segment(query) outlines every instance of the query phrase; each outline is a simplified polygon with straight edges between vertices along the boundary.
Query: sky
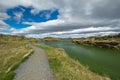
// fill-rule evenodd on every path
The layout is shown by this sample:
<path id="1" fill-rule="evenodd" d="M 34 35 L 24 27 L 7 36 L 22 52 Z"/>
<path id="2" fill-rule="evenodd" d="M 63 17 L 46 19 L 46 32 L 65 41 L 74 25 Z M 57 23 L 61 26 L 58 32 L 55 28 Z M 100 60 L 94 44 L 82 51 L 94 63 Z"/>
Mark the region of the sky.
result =
<path id="1" fill-rule="evenodd" d="M 28 37 L 41 38 L 49 36 L 54 37 L 68 38 L 70 37 L 74 38 L 85 37 L 100 35 L 104 35 L 115 34 L 120 33 L 120 0 L 6 0 L 0 0 L 0 34 L 20 35 Z"/>

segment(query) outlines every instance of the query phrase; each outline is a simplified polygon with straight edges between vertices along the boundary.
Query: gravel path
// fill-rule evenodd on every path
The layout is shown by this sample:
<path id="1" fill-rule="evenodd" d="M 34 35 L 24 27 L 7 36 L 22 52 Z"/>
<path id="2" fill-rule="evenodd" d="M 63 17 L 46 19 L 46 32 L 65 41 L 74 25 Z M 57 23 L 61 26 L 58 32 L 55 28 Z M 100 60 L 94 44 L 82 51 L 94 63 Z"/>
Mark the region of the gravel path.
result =
<path id="1" fill-rule="evenodd" d="M 40 48 L 34 46 L 30 44 L 28 45 L 33 48 L 34 52 L 35 53 L 31 55 L 25 62 L 21 64 L 15 72 L 16 72 L 16 77 L 15 75 L 14 80 L 55 80 L 55 78 L 51 69 L 50 68 L 47 56 L 44 50 Z"/>

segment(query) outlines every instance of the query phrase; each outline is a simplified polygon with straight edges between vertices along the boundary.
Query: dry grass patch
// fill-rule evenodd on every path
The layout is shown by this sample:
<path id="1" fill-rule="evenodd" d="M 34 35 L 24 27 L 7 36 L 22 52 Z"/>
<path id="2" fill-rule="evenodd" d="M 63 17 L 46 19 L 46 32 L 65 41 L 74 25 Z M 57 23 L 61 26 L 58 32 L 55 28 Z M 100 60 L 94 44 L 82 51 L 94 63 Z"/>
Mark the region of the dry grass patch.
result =
<path id="1" fill-rule="evenodd" d="M 10 38 L 6 37 L 1 39 L 0 40 L 0 80 L 12 80 L 15 74 L 14 71 L 19 65 L 19 64 L 25 60 L 29 55 L 28 54 L 31 54 L 32 53 L 32 49 L 29 48 L 26 42 L 28 41 L 22 40 L 17 40 L 19 39 L 15 40 L 14 38 L 8 37 Z M 27 56 L 26 55 L 27 53 Z"/>

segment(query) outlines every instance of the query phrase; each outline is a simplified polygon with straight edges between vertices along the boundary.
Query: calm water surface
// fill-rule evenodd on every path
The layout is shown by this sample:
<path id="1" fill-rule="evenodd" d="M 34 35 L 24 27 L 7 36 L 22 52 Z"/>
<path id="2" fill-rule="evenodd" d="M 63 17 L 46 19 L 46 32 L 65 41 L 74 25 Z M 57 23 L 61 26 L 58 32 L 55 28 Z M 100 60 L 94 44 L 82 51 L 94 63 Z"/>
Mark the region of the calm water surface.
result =
<path id="1" fill-rule="evenodd" d="M 112 80 L 120 80 L 120 50 L 110 49 L 99 48 L 95 47 L 87 46 L 79 45 L 75 44 L 68 40 L 61 40 L 63 41 L 55 42 L 40 42 L 40 44 L 50 45 L 51 46 L 59 48 L 64 48 L 68 55 L 73 58 L 77 60 L 82 64 L 89 67 L 89 69 L 93 71 L 94 72 L 98 73 L 102 75 L 106 75 L 112 78 Z"/>

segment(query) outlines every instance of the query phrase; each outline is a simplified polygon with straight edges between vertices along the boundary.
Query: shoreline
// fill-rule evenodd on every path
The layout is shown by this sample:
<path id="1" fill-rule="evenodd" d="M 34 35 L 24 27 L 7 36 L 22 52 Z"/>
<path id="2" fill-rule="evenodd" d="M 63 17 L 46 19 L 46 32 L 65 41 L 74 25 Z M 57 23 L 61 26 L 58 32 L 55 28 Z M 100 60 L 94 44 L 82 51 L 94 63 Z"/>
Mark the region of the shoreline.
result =
<path id="1" fill-rule="evenodd" d="M 112 80 L 106 76 L 97 75 L 99 74 L 93 72 L 88 69 L 89 68 L 82 65 L 77 61 L 76 61 L 68 56 L 66 52 L 65 53 L 64 49 L 60 48 L 55 48 L 48 46 L 38 44 L 34 44 L 37 46 L 44 49 L 48 54 L 48 57 L 50 65 L 54 72 L 57 80 L 61 79 L 64 80 L 64 79 L 67 80 L 65 79 L 80 80 L 78 79 L 86 80 L 90 79 L 91 80 Z"/>

